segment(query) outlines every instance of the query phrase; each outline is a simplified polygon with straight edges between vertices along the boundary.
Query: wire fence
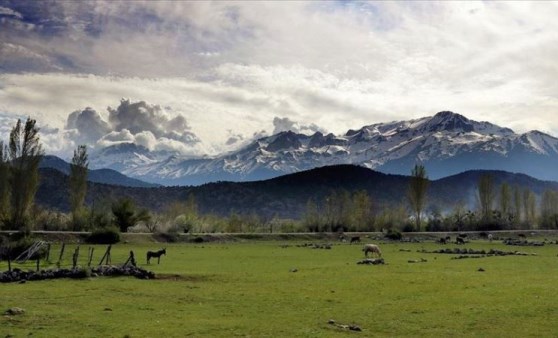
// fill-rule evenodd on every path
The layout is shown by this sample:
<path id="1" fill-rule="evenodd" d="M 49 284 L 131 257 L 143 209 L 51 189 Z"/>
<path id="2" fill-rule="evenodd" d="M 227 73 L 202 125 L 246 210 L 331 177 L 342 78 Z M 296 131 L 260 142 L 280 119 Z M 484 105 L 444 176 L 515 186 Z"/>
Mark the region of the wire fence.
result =
<path id="1" fill-rule="evenodd" d="M 112 252 L 112 245 L 104 246 L 99 245 L 61 244 L 54 244 L 47 242 L 38 241 L 22 253 L 16 256 L 10 253 L 7 248 L 3 248 L 4 257 L 0 262 L 0 271 L 11 271 L 12 269 L 29 270 L 62 269 L 71 269 L 79 267 L 92 267 L 106 265 L 136 265 L 136 260 L 133 251 L 130 251 L 127 257 L 123 256 L 119 253 L 117 260 L 113 261 Z"/>

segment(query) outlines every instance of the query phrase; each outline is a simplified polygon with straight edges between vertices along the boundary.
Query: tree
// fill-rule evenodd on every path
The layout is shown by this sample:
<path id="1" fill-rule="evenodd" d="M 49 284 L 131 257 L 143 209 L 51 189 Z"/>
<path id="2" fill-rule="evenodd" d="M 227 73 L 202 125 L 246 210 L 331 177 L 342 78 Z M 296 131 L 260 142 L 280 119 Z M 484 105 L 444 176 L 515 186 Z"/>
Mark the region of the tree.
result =
<path id="1" fill-rule="evenodd" d="M 517 226 L 521 221 L 521 191 L 519 187 L 520 186 L 515 186 L 514 189 L 514 198 L 513 205 L 514 222 Z"/>
<path id="2" fill-rule="evenodd" d="M 74 230 L 79 230 L 75 227 L 82 222 L 80 222 L 80 211 L 82 210 L 85 199 L 87 188 L 88 160 L 87 149 L 85 145 L 80 145 L 74 152 L 70 167 L 70 175 L 69 180 L 70 194 L 69 192 L 72 217 L 74 226 Z"/>
<path id="3" fill-rule="evenodd" d="M 546 190 L 543 194 L 541 200 L 541 206 L 540 225 L 544 228 L 550 229 L 558 227 L 558 194 L 556 191 Z"/>
<path id="4" fill-rule="evenodd" d="M 319 211 L 317 205 L 312 198 L 309 198 L 306 204 L 306 209 L 303 220 L 304 225 L 307 230 L 312 232 L 320 230 L 321 225 L 321 221 Z"/>
<path id="5" fill-rule="evenodd" d="M 123 198 L 115 202 L 112 206 L 112 210 L 114 217 L 114 222 L 121 232 L 126 232 L 129 227 L 135 226 L 138 222 L 150 220 L 150 215 L 147 209 L 137 210 L 135 204 L 131 199 L 127 198 Z"/>
<path id="6" fill-rule="evenodd" d="M 364 189 L 353 194 L 353 200 L 352 204 L 353 208 L 352 214 L 353 214 L 354 225 L 357 231 L 373 231 L 373 222 L 374 224 L 373 216 L 372 203 L 370 198 L 368 194 Z"/>
<path id="7" fill-rule="evenodd" d="M 7 149 L 2 141 L 0 141 L 0 221 L 5 221 L 8 217 L 9 213 L 10 199 L 9 176 L 10 174 L 8 158 L 8 153 Z"/>
<path id="8" fill-rule="evenodd" d="M 480 206 L 481 217 L 484 222 L 490 221 L 492 217 L 492 210 L 494 198 L 494 185 L 492 176 L 488 174 L 484 174 L 480 176 L 477 187 L 478 191 L 478 198 Z"/>
<path id="9" fill-rule="evenodd" d="M 503 216 L 506 217 L 511 213 L 511 202 L 512 198 L 510 186 L 506 183 L 503 183 L 500 188 L 500 210 Z"/>
<path id="10" fill-rule="evenodd" d="M 410 204 L 415 216 L 416 228 L 417 231 L 420 231 L 421 223 L 421 214 L 426 202 L 428 186 L 429 186 L 429 181 L 427 177 L 425 167 L 422 165 L 416 165 L 411 172 L 411 176 L 409 185 L 408 198 Z"/>
<path id="11" fill-rule="evenodd" d="M 18 120 L 16 124 L 10 132 L 10 136 L 8 152 L 8 157 L 10 168 L 10 176 L 9 181 L 11 196 L 11 214 L 9 222 L 12 228 L 18 229 L 24 232 L 31 231 L 28 215 L 30 209 L 34 201 L 35 196 L 39 183 L 39 175 L 38 171 L 40 162 L 43 154 L 43 150 L 39 140 L 38 130 L 35 120 L 28 118 L 22 128 L 22 120 Z"/>
<path id="12" fill-rule="evenodd" d="M 523 198 L 524 216 L 525 222 L 528 228 L 532 227 L 535 220 L 536 198 L 533 192 L 527 188 L 525 188 L 523 192 Z"/>

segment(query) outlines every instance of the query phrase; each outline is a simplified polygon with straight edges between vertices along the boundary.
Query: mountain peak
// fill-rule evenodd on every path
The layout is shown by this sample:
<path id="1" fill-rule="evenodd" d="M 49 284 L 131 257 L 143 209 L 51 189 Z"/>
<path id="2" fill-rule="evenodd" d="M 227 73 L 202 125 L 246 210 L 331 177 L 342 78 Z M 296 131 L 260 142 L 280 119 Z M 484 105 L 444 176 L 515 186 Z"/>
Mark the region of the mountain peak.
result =
<path id="1" fill-rule="evenodd" d="M 457 119 L 468 120 L 467 118 L 462 115 L 455 113 L 451 111 L 441 111 L 434 115 L 435 118 L 445 119 L 443 120 L 453 119 Z"/>
<path id="2" fill-rule="evenodd" d="M 475 130 L 474 123 L 462 115 L 454 113 L 450 111 L 441 111 L 435 115 L 427 122 L 426 127 L 428 131 L 456 131 L 471 132 Z"/>

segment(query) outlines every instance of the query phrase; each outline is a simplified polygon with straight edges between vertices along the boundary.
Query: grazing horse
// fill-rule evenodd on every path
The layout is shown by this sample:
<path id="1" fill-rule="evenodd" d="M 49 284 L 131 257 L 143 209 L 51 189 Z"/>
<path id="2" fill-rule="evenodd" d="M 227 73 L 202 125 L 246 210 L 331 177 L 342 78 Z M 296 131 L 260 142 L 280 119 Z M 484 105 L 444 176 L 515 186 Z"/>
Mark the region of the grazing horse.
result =
<path id="1" fill-rule="evenodd" d="M 456 244 L 465 244 L 465 240 L 461 237 L 456 237 Z"/>
<path id="2" fill-rule="evenodd" d="M 379 258 L 380 257 L 382 256 L 380 248 L 377 245 L 373 244 L 365 244 L 362 250 L 364 253 L 366 258 L 367 256 L 368 258 L 368 253 L 376 254 Z"/>
<path id="3" fill-rule="evenodd" d="M 492 234 L 488 234 L 487 239 L 488 237 L 489 242 L 492 242 L 493 238 L 493 235 Z"/>
<path id="4" fill-rule="evenodd" d="M 149 251 L 147 253 L 147 264 L 150 264 L 150 259 L 155 257 L 158 258 L 158 264 L 160 263 L 160 259 L 161 255 L 166 255 L 166 248 L 160 250 L 155 252 Z"/>
<path id="5" fill-rule="evenodd" d="M 360 236 L 353 236 L 355 237 L 351 237 L 350 244 L 356 243 L 360 243 L 361 239 L 360 240 Z"/>

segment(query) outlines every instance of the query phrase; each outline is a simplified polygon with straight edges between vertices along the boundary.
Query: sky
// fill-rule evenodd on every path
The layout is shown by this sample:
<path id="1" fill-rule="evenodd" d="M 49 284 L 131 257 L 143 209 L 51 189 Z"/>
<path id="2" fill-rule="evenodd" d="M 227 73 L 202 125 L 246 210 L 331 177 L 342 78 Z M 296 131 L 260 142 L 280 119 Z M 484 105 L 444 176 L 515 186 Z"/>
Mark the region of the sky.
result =
<path id="1" fill-rule="evenodd" d="M 16 118 L 33 117 L 41 129 L 41 139 L 47 152 L 68 158 L 78 143 L 98 148 L 122 142 L 133 142 L 153 150 L 175 151 L 187 156 L 213 155 L 232 150 L 258 137 L 286 130 L 308 133 L 319 131 L 338 134 L 370 124 L 430 116 L 439 111 L 449 110 L 479 121 L 487 121 L 522 132 L 535 129 L 558 136 L 558 2 L 411 2 L 311 1 L 305 2 L 149 1 L 47 1 L 0 0 L 0 137 L 5 140 Z"/>

